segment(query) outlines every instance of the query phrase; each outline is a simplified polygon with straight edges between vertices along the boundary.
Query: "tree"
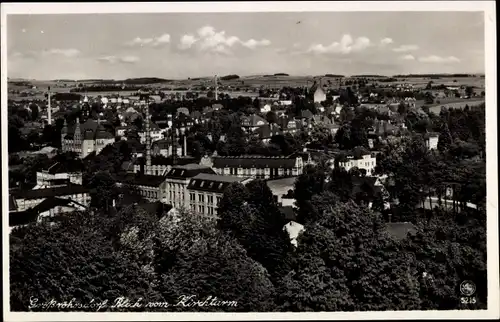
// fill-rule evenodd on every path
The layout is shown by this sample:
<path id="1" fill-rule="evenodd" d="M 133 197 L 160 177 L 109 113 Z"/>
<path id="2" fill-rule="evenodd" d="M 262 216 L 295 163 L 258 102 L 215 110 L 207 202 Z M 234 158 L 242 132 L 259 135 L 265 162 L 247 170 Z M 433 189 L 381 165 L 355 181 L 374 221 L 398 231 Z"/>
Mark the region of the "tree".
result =
<path id="1" fill-rule="evenodd" d="M 41 306 L 29 308 L 30 304 L 36 303 L 39 305 L 51 299 L 60 302 L 68 302 L 73 298 L 80 303 L 99 303 L 108 300 L 108 308 L 116 297 L 127 297 L 136 300 L 141 296 L 145 301 L 156 299 L 156 294 L 150 286 L 151 282 L 143 271 L 134 263 L 127 260 L 117 252 L 113 250 L 112 244 L 91 227 L 96 225 L 88 222 L 100 220 L 87 213 L 74 213 L 70 216 L 62 218 L 53 225 L 47 224 L 31 225 L 13 231 L 10 237 L 10 287 L 11 291 L 10 298 L 11 310 L 16 311 L 68 311 L 56 307 L 45 309 Z M 78 310 L 97 312 L 96 306 Z"/>
<path id="2" fill-rule="evenodd" d="M 468 86 L 465 88 L 465 92 L 466 96 L 470 98 L 471 97 L 474 95 L 474 88 L 472 86 Z"/>
<path id="3" fill-rule="evenodd" d="M 325 189 L 325 181 L 326 175 L 322 168 L 311 166 L 306 166 L 303 171 L 303 172 L 296 180 L 294 186 L 294 194 L 296 197 L 296 204 L 299 210 L 298 221 L 301 223 L 305 223 L 309 221 L 308 217 L 311 213 L 312 207 L 311 201 L 314 195 L 322 193 Z"/>
<path id="4" fill-rule="evenodd" d="M 453 141 L 448 125 L 445 123 L 442 127 L 439 137 L 438 142 L 438 150 L 441 152 L 447 151 L 450 147 L 453 142 Z"/>
<path id="5" fill-rule="evenodd" d="M 115 181 L 108 172 L 99 171 L 92 176 L 90 180 L 88 185 L 91 189 L 90 193 L 91 199 L 91 206 L 107 211 L 112 204 L 112 201 L 118 197 L 118 192 Z"/>
<path id="6" fill-rule="evenodd" d="M 380 216 L 350 202 L 331 206 L 317 222 L 304 226 L 305 230 L 298 236 L 298 247 L 293 256 L 292 270 L 279 284 L 277 288 L 279 311 L 333 311 L 419 309 L 419 294 L 418 283 L 413 275 L 414 265 L 410 257 L 401 254 L 402 248 L 385 233 Z"/>
<path id="7" fill-rule="evenodd" d="M 278 118 L 275 112 L 271 111 L 266 114 L 266 119 L 269 123 L 273 123 L 276 124 L 278 120 Z"/>
<path id="8" fill-rule="evenodd" d="M 159 250 L 155 267 L 161 274 L 158 288 L 164 299 L 172 303 L 178 303 L 181 296 L 194 295 L 196 300 L 202 301 L 211 296 L 215 296 L 220 300 L 237 302 L 235 306 L 231 305 L 222 307 L 207 306 L 199 307 L 187 307 L 180 305 L 172 309 L 180 311 L 231 311 L 235 312 L 256 311 L 268 311 L 273 309 L 273 302 L 274 288 L 264 268 L 258 263 L 250 258 L 239 243 L 227 234 L 215 228 L 214 223 L 192 214 L 180 214 L 177 219 L 165 217 L 166 222 L 162 226 L 166 229 L 158 243 Z"/>
<path id="9" fill-rule="evenodd" d="M 33 121 L 37 120 L 39 116 L 39 110 L 38 105 L 34 104 L 31 104 L 30 106 L 31 112 L 31 116 Z"/>

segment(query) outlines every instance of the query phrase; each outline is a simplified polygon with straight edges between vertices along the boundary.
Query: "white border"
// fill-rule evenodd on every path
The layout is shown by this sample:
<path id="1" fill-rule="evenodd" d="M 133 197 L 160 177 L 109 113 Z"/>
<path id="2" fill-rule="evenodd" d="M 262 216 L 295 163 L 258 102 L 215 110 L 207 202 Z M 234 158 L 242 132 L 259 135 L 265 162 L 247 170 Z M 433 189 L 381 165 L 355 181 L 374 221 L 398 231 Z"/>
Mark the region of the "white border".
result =
<path id="1" fill-rule="evenodd" d="M 9 321 L 55 321 L 102 320 L 106 321 L 121 320 L 181 320 L 185 321 L 204 320 L 255 320 L 259 319 L 280 320 L 294 319 L 299 320 L 364 319 L 384 320 L 403 319 L 441 319 L 445 318 L 464 319 L 499 319 L 499 314 L 498 219 L 497 143 L 496 122 L 497 118 L 496 75 L 496 14 L 494 1 L 403 1 L 377 2 L 373 1 L 345 2 L 311 2 L 258 2 L 140 3 L 33 3 L 26 4 L 16 3 L 1 4 L 1 92 L 7 94 L 6 19 L 7 14 L 59 14 L 82 13 L 130 13 L 185 12 L 269 12 L 326 11 L 485 11 L 485 51 L 486 71 L 485 84 L 486 88 L 487 164 L 487 218 L 488 232 L 487 236 L 488 272 L 488 310 L 480 311 L 424 311 L 308 313 L 242 313 L 238 314 L 222 313 L 24 313 L 10 312 L 9 293 L 9 275 L 8 264 L 9 256 L 8 219 L 7 114 L 7 95 L 1 95 L 2 167 L 2 181 L 3 273 L 3 294 L 4 320 Z"/>

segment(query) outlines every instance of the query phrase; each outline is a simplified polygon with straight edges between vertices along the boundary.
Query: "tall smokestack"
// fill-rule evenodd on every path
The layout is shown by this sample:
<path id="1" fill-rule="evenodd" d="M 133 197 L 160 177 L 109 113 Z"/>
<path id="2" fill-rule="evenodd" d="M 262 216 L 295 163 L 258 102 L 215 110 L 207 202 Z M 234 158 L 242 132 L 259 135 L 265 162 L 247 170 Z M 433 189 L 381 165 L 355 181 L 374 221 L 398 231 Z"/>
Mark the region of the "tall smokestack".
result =
<path id="1" fill-rule="evenodd" d="M 145 104 L 146 112 L 146 119 L 145 128 L 146 134 L 145 132 L 146 140 L 146 174 L 149 175 L 151 174 L 151 147 L 150 126 L 150 122 L 149 107 L 147 103 Z"/>
<path id="2" fill-rule="evenodd" d="M 51 98 L 50 85 L 48 88 L 48 123 L 50 126 L 52 122 L 51 109 Z"/>
<path id="3" fill-rule="evenodd" d="M 214 78 L 215 88 L 215 99 L 217 102 L 218 98 L 218 89 L 217 80 L 217 76 L 216 74 Z"/>
<path id="4" fill-rule="evenodd" d="M 187 142 L 186 135 L 184 132 L 183 139 L 183 150 L 184 156 L 187 156 Z"/>

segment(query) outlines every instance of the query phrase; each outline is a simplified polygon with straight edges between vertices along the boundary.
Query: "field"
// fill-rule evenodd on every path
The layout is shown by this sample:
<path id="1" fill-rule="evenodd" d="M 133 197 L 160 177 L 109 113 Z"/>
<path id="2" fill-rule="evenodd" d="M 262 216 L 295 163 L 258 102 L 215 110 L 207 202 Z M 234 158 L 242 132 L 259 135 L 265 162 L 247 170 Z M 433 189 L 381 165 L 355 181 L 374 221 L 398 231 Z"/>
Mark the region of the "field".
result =
<path id="1" fill-rule="evenodd" d="M 339 88 L 339 78 L 333 77 L 311 76 L 244 76 L 237 79 L 227 80 L 218 80 L 219 86 L 229 86 L 234 89 L 240 88 L 240 91 L 231 93 L 235 96 L 241 95 L 246 96 L 257 96 L 254 92 L 246 92 L 245 89 L 254 89 L 262 87 L 279 88 L 286 86 L 294 87 L 311 86 L 315 80 L 322 79 L 323 84 L 333 88 Z M 435 85 L 458 86 L 471 86 L 475 87 L 475 91 L 479 93 L 484 90 L 485 85 L 484 78 L 478 77 L 445 77 L 434 79 L 419 77 L 414 78 L 399 78 L 395 81 L 391 82 L 385 82 L 379 81 L 383 78 L 368 78 L 369 83 L 377 83 L 381 86 L 387 87 L 399 84 L 410 84 L 417 89 L 423 89 L 432 80 Z M 27 97 L 29 99 L 43 99 L 50 85 L 52 92 L 68 92 L 79 83 L 84 85 L 98 84 L 102 82 L 98 80 L 70 81 L 49 81 L 25 80 L 33 86 L 37 86 L 35 90 L 28 86 L 16 85 L 13 80 L 9 80 L 8 85 L 9 91 L 14 90 L 33 92 L 36 95 Z M 147 88 L 169 91 L 175 91 L 176 88 L 187 88 L 203 86 L 213 86 L 215 80 L 211 77 L 205 77 L 203 78 L 198 78 L 179 80 L 165 80 L 158 82 L 140 85 Z M 135 91 L 119 91 L 89 92 L 85 93 L 90 96 L 104 96 L 112 94 L 131 95 Z M 26 97 L 20 97 L 16 94 L 9 94 L 9 99 L 26 99 Z M 123 81 L 113 81 L 117 84 L 121 84 Z"/>

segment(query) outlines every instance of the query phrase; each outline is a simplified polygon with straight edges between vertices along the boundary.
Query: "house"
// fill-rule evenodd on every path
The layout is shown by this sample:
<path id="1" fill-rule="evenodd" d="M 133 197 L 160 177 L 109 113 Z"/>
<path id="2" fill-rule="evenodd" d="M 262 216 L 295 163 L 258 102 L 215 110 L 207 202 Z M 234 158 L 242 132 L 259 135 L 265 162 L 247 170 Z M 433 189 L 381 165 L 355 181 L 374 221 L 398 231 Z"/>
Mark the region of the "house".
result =
<path id="1" fill-rule="evenodd" d="M 161 155 L 156 155 L 152 154 L 151 163 L 151 175 L 166 175 L 171 169 L 174 165 L 174 160 L 172 156 L 165 157 Z M 144 157 L 138 157 L 131 166 L 129 164 L 129 171 L 125 172 L 140 173 L 144 173 L 145 161 Z M 177 157 L 175 160 L 175 165 L 184 165 L 200 161 L 192 157 L 184 156 L 182 157 Z"/>
<path id="2" fill-rule="evenodd" d="M 266 104 L 264 105 L 260 108 L 260 112 L 263 113 L 267 113 L 271 111 L 271 106 L 270 104 Z"/>
<path id="3" fill-rule="evenodd" d="M 183 147 L 179 144 L 178 140 L 175 140 L 172 145 L 172 140 L 170 139 L 164 138 L 166 139 L 161 139 L 153 142 L 151 146 L 151 149 L 152 155 L 161 155 L 165 157 L 167 157 L 172 156 L 174 152 L 179 156 L 184 155 Z"/>
<path id="4" fill-rule="evenodd" d="M 248 133 L 254 132 L 256 130 L 260 127 L 268 124 L 268 122 L 263 118 L 262 117 L 255 114 L 254 114 L 247 116 L 243 116 L 241 120 L 242 128 L 244 130 Z"/>
<path id="5" fill-rule="evenodd" d="M 217 174 L 210 167 L 198 164 L 189 164 L 185 165 L 180 165 L 173 166 L 165 176 L 166 182 L 164 197 L 163 201 L 168 204 L 170 204 L 175 208 L 179 209 L 182 208 L 189 209 L 189 203 L 187 187 L 192 178 L 196 177 L 199 173 L 212 174 Z"/>
<path id="6" fill-rule="evenodd" d="M 431 132 L 430 133 L 426 133 L 424 137 L 426 146 L 429 150 L 436 150 L 438 146 L 439 137 L 439 133 Z"/>
<path id="7" fill-rule="evenodd" d="M 258 136 L 260 140 L 264 143 L 269 143 L 270 140 L 273 136 L 278 135 L 282 135 L 283 133 L 280 128 L 277 124 L 267 124 L 255 130 L 254 134 Z"/>
<path id="8" fill-rule="evenodd" d="M 74 126 L 68 127 L 66 121 L 61 132 L 61 143 L 63 152 L 71 151 L 77 153 L 81 159 L 94 152 L 98 155 L 102 149 L 109 144 L 114 143 L 115 139 L 114 135 L 106 131 L 102 124 L 91 119 L 89 119 L 81 125 L 78 117 Z"/>
<path id="9" fill-rule="evenodd" d="M 161 140 L 164 136 L 165 130 L 160 129 L 158 125 L 153 122 L 150 122 L 150 133 L 151 141 L 156 141 Z M 146 131 L 142 131 L 138 132 L 138 136 L 139 134 L 141 144 L 145 144 L 146 142 Z"/>
<path id="10" fill-rule="evenodd" d="M 86 206 L 90 205 L 90 197 L 88 188 L 80 185 L 68 184 L 64 186 L 61 186 L 29 190 L 22 190 L 12 191 L 12 195 L 15 201 L 16 209 L 18 211 L 23 211 L 36 206 L 46 199 L 55 197 L 65 199 L 70 199 Z"/>
<path id="11" fill-rule="evenodd" d="M 78 185 L 82 185 L 82 165 L 78 162 L 70 162 L 66 163 L 56 162 L 51 166 L 47 169 L 45 169 L 36 173 L 37 183 L 34 189 L 39 189 L 63 185 L 67 185 L 69 183 Z"/>
<path id="12" fill-rule="evenodd" d="M 224 190 L 232 183 L 240 183 L 245 185 L 253 179 L 251 178 L 245 178 L 230 176 L 224 176 L 206 173 L 200 173 L 191 179 L 187 187 L 187 190 L 189 194 L 189 209 L 193 212 L 213 217 L 216 216 L 218 206 L 223 195 Z"/>
<path id="13" fill-rule="evenodd" d="M 50 159 L 57 155 L 58 151 L 58 149 L 53 147 L 44 147 L 38 151 L 31 153 L 34 155 L 45 155 Z"/>
<path id="14" fill-rule="evenodd" d="M 298 223 L 294 221 L 290 221 L 290 222 L 286 224 L 283 228 L 283 231 L 287 232 L 289 236 L 291 244 L 295 247 L 299 246 L 298 245 L 297 239 L 301 233 L 305 230 L 303 225 Z"/>
<path id="15" fill-rule="evenodd" d="M 366 175 L 371 176 L 375 170 L 376 164 L 376 159 L 375 155 L 370 153 L 366 153 L 358 156 L 355 156 L 351 154 L 346 156 L 341 156 L 338 163 L 339 166 L 347 171 L 351 170 L 353 168 L 363 169 L 366 170 Z"/>
<path id="16" fill-rule="evenodd" d="M 201 159 L 200 164 L 210 167 L 219 175 L 232 175 L 240 177 L 249 177 L 267 179 L 288 176 L 298 176 L 302 174 L 304 163 L 302 157 L 279 157 L 257 156 L 250 156 L 228 157 L 216 156 L 210 157 L 206 156 Z"/>
<path id="17" fill-rule="evenodd" d="M 176 115 L 184 114 L 185 116 L 189 116 L 190 114 L 189 110 L 185 107 L 182 107 L 177 109 Z"/>
<path id="18" fill-rule="evenodd" d="M 320 79 L 319 83 L 315 83 L 311 89 L 309 91 L 314 93 L 313 96 L 314 103 L 320 103 L 327 100 L 326 95 L 322 85 L 322 81 Z"/>

